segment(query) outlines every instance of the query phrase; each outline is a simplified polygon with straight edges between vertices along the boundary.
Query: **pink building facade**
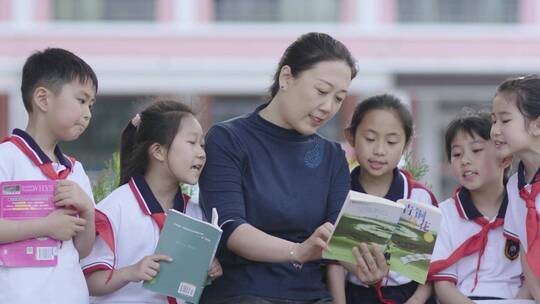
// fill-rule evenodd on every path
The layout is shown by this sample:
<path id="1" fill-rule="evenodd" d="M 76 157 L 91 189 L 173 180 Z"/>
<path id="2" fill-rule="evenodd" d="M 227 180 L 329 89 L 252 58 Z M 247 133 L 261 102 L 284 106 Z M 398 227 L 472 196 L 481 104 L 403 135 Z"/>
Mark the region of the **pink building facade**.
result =
<path id="1" fill-rule="evenodd" d="M 540 71 L 540 4 L 534 0 L 489 0 L 467 1 L 437 0 L 106 0 L 87 1 L 67 0 L 0 0 L 0 135 L 5 136 L 12 127 L 25 127 L 26 115 L 20 97 L 20 71 L 25 58 L 34 51 L 50 47 L 62 47 L 77 53 L 95 68 L 100 82 L 99 95 L 93 125 L 78 144 L 68 145 L 92 170 L 98 170 L 117 145 L 118 138 L 125 121 L 143 105 L 143 96 L 172 95 L 195 105 L 206 128 L 215 122 L 248 112 L 263 101 L 279 58 L 287 45 L 302 33 L 313 31 L 327 32 L 344 42 L 358 59 L 359 73 L 351 87 L 351 95 L 340 114 L 323 130 L 324 135 L 342 141 L 341 130 L 347 123 L 356 102 L 369 95 L 386 92 L 396 94 L 411 105 L 416 122 L 415 157 L 426 161 L 431 168 L 425 179 L 442 200 L 454 187 L 444 156 L 442 135 L 447 122 L 464 106 L 476 107 L 488 106 L 497 84 L 507 77 Z"/>

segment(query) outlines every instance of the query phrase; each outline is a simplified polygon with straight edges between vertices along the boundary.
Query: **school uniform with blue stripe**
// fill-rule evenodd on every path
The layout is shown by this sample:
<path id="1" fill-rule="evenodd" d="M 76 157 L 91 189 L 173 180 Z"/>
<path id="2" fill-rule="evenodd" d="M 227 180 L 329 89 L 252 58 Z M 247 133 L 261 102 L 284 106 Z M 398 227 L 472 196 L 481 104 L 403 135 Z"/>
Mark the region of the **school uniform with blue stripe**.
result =
<path id="1" fill-rule="evenodd" d="M 95 271 L 104 270 L 109 271 L 109 277 L 116 275 L 114 270 L 135 264 L 145 257 L 154 254 L 159 238 L 160 231 L 166 216 L 161 206 L 150 189 L 143 176 L 138 175 L 131 178 L 129 182 L 119 187 L 97 205 L 96 212 L 96 230 L 98 234 L 94 246 L 90 255 L 80 262 L 86 275 Z M 176 303 L 171 299 L 143 288 L 141 282 L 135 283 L 131 282 L 122 288 L 108 295 L 93 298 L 91 303 L 153 303 L 157 304 Z M 197 204 L 190 201 L 182 195 L 179 187 L 174 203 L 174 209 L 185 213 L 193 217 L 202 219 L 202 212 Z M 177 303 L 183 303 L 179 299 Z"/>
<path id="2" fill-rule="evenodd" d="M 0 267 L 0 303 L 35 304 L 35 303 L 56 304 L 88 303 L 88 291 L 82 271 L 79 264 L 79 254 L 72 240 L 62 241 L 58 251 L 58 264 L 53 267 L 20 267 L 14 268 Z M 54 164 L 29 134 L 22 130 L 14 129 L 12 136 L 0 143 L 0 181 L 66 179 L 76 182 L 92 200 L 93 198 L 90 181 L 84 170 L 83 166 L 78 161 L 63 154 L 58 146 L 53 150 L 59 162 Z"/>

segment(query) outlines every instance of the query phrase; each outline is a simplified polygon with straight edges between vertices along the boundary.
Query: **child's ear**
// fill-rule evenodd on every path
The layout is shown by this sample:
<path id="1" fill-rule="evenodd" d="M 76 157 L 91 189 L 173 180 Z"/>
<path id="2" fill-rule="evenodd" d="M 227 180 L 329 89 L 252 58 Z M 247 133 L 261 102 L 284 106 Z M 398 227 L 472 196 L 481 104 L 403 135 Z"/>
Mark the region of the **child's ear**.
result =
<path id="1" fill-rule="evenodd" d="M 350 128 L 345 128 L 343 131 L 344 136 L 346 140 L 349 144 L 350 146 L 354 147 L 354 135 L 352 133 Z"/>
<path id="2" fill-rule="evenodd" d="M 537 118 L 531 121 L 529 125 L 530 131 L 532 135 L 536 136 L 540 136 L 540 117 L 537 117 Z"/>
<path id="3" fill-rule="evenodd" d="M 154 143 L 148 148 L 149 152 L 148 150 L 150 156 L 161 162 L 165 160 L 166 158 L 166 152 L 163 146 L 158 143 Z"/>
<path id="4" fill-rule="evenodd" d="M 280 89 L 285 90 L 286 90 L 288 86 L 290 81 L 292 80 L 293 76 L 290 66 L 286 65 L 284 65 L 280 70 L 279 79 L 279 83 Z"/>
<path id="5" fill-rule="evenodd" d="M 504 158 L 501 161 L 501 167 L 505 169 L 509 167 L 512 164 L 513 158 L 512 156 L 508 156 Z"/>
<path id="6" fill-rule="evenodd" d="M 39 109 L 43 112 L 47 112 L 49 105 L 49 100 L 50 94 L 53 94 L 49 90 L 44 87 L 37 87 L 34 91 L 33 93 L 32 100 L 33 105 Z"/>

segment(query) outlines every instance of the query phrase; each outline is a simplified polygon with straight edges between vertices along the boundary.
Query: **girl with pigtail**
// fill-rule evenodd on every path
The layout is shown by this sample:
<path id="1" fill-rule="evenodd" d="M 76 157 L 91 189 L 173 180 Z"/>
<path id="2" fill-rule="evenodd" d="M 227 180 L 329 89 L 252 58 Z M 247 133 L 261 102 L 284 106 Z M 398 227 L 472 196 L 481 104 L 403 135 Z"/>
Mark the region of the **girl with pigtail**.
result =
<path id="1" fill-rule="evenodd" d="M 202 218 L 202 212 L 199 207 L 182 194 L 179 183 L 196 184 L 206 159 L 203 130 L 190 108 L 179 102 L 168 100 L 154 102 L 129 122 L 121 135 L 120 186 L 102 201 L 98 204 L 96 212 L 97 237 L 91 255 L 81 261 L 91 295 L 96 297 L 96 303 L 178 303 L 182 301 L 154 293 L 142 287 L 142 283 L 155 277 L 160 269 L 160 262 L 172 262 L 170 257 L 154 253 L 166 215 L 165 210 L 174 209 L 197 218 Z M 223 271 L 215 259 L 208 273 L 211 278 L 219 277 Z"/>

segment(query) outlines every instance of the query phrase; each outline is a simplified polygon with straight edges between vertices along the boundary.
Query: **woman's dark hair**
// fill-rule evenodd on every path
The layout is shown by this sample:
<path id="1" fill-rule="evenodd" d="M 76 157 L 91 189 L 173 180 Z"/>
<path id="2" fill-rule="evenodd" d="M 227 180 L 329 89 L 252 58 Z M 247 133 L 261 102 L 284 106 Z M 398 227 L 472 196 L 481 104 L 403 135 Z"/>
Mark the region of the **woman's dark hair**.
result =
<path id="1" fill-rule="evenodd" d="M 527 75 L 525 76 L 506 80 L 497 87 L 497 92 L 506 95 L 506 97 L 511 98 L 515 101 L 517 107 L 521 114 L 528 119 L 532 120 L 540 117 L 540 77 L 537 75 Z"/>
<path id="2" fill-rule="evenodd" d="M 462 112 L 451 121 L 446 129 L 445 138 L 445 151 L 449 162 L 451 159 L 452 142 L 459 132 L 464 132 L 468 134 L 472 137 L 476 135 L 479 136 L 485 140 L 490 140 L 490 132 L 492 124 L 491 116 L 488 111 L 476 111 L 465 107 Z"/>
<path id="3" fill-rule="evenodd" d="M 367 113 L 372 110 L 390 110 L 396 113 L 402 124 L 405 135 L 405 145 L 408 144 L 413 134 L 413 121 L 411 113 L 403 103 L 395 96 L 388 94 L 383 94 L 377 95 L 368 98 L 359 103 L 355 108 L 350 124 L 347 128 L 351 134 L 354 141 L 357 128 L 361 123 Z"/>
<path id="4" fill-rule="evenodd" d="M 192 110 L 187 106 L 179 102 L 171 100 L 157 100 L 140 113 L 140 122 L 136 127 L 130 120 L 122 133 L 121 141 L 120 156 L 120 185 L 127 183 L 132 176 L 138 174 L 142 175 L 146 172 L 149 160 L 148 149 L 152 144 L 157 143 L 167 148 L 169 147 L 178 131 L 183 118 L 193 114 Z"/>
<path id="5" fill-rule="evenodd" d="M 308 70 L 318 63 L 325 61 L 343 61 L 351 68 L 351 80 L 355 77 L 357 73 L 356 62 L 349 51 L 344 44 L 327 34 L 311 32 L 301 36 L 287 48 L 281 58 L 273 78 L 273 82 L 270 88 L 270 99 L 274 98 L 279 89 L 279 77 L 282 67 L 286 65 L 290 67 L 293 77 L 297 77 L 302 72 Z"/>

